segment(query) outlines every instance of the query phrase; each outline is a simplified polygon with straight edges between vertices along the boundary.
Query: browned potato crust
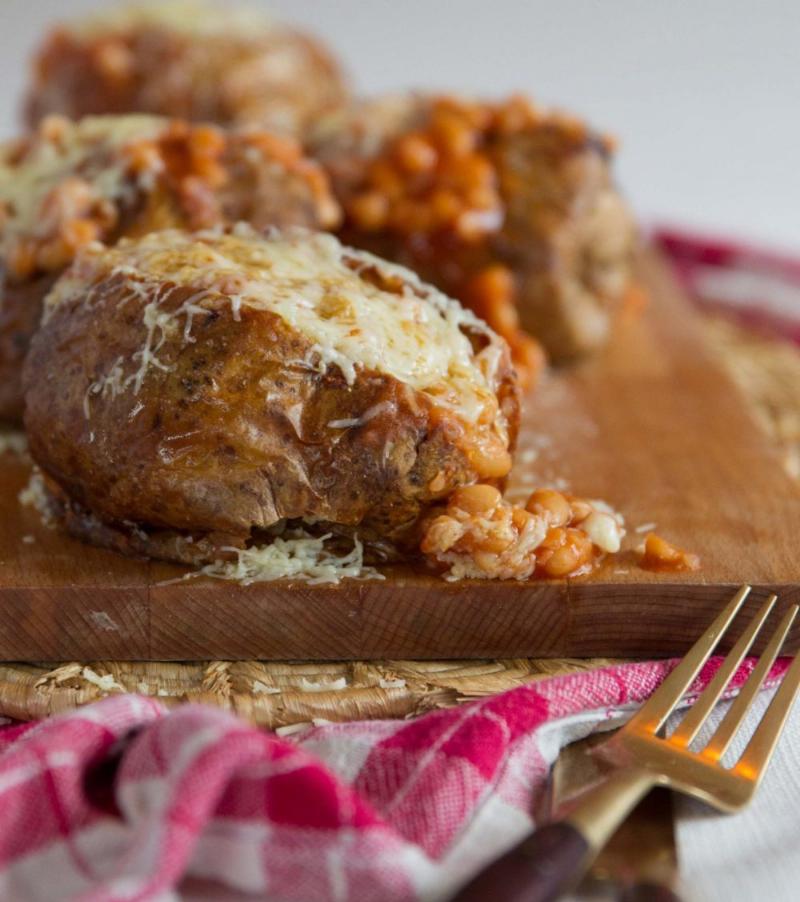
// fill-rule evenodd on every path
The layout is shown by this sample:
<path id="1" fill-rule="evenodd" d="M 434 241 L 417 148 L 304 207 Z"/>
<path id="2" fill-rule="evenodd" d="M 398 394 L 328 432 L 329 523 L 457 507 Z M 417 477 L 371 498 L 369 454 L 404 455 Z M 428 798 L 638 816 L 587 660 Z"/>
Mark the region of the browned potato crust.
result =
<path id="1" fill-rule="evenodd" d="M 26 120 L 33 127 L 46 115 L 56 113 L 75 119 L 91 114 L 144 112 L 220 124 L 255 124 L 284 134 L 299 135 L 313 118 L 343 103 L 346 95 L 345 80 L 332 54 L 318 40 L 274 22 L 254 10 L 232 9 L 217 3 L 173 1 L 118 8 L 56 28 L 45 41 L 35 57 L 33 82 L 26 103 Z"/>
<path id="2" fill-rule="evenodd" d="M 78 249 L 96 239 L 112 244 L 123 236 L 134 236 L 169 227 L 202 228 L 245 221 L 260 229 L 274 226 L 330 227 L 338 221 L 339 212 L 321 168 L 302 156 L 299 144 L 258 130 L 226 130 L 154 117 L 92 117 L 75 124 L 56 118 L 48 119 L 33 136 L 0 149 L 0 269 L 6 276 L 0 283 L 0 418 L 16 421 L 21 417 L 22 401 L 19 373 L 30 339 L 39 322 L 43 299 L 56 276 L 70 263 Z"/>
<path id="3" fill-rule="evenodd" d="M 358 530 L 364 539 L 411 543 L 424 510 L 458 486 L 482 480 L 503 484 L 518 423 L 518 392 L 505 343 L 453 302 L 442 302 L 410 274 L 338 245 L 332 236 L 297 234 L 260 239 L 238 227 L 235 235 L 158 233 L 140 242 L 123 241 L 116 251 L 85 252 L 57 286 L 25 366 L 26 422 L 32 455 L 61 494 L 62 519 L 83 537 L 124 550 L 195 562 L 218 557 L 220 546 L 241 546 L 254 534 L 288 518 Z M 428 340 L 455 341 L 446 377 L 427 388 L 416 387 L 391 372 L 392 348 L 381 349 L 371 364 L 325 363 L 326 347 L 304 326 L 289 323 L 293 306 L 322 291 L 312 328 L 333 328 L 360 353 L 360 332 L 379 319 L 387 335 L 417 334 L 416 316 L 433 318 L 438 333 L 423 324 L 415 353 L 424 369 Z M 277 297 L 290 284 L 290 307 L 277 311 L 249 298 L 248 292 Z M 256 260 L 256 270 L 217 263 L 221 259 Z M 289 277 L 278 273 L 284 258 L 292 265 L 293 254 L 303 255 Z M 280 255 L 263 263 L 262 249 Z M 165 246 L 171 256 L 151 263 Z M 197 259 L 201 268 L 184 275 Z"/>
<path id="4" fill-rule="evenodd" d="M 54 276 L 44 275 L 28 283 L 18 284 L 9 283 L 0 288 L 0 418 L 15 423 L 22 422 L 23 406 L 23 396 L 21 378 L 22 368 L 31 338 L 38 326 L 44 297 L 54 282 Z"/>
<path id="5" fill-rule="evenodd" d="M 478 103 L 455 98 L 405 95 L 365 103 L 324 119 L 312 136 L 309 148 L 328 170 L 346 215 L 340 235 L 346 242 L 400 262 L 471 307 L 510 342 L 517 364 L 524 369 L 537 364 L 520 333 L 520 326 L 540 341 L 553 361 L 566 361 L 603 345 L 612 320 L 629 287 L 634 231 L 632 218 L 610 178 L 610 143 L 568 117 L 541 113 L 520 97 L 497 103 Z"/>

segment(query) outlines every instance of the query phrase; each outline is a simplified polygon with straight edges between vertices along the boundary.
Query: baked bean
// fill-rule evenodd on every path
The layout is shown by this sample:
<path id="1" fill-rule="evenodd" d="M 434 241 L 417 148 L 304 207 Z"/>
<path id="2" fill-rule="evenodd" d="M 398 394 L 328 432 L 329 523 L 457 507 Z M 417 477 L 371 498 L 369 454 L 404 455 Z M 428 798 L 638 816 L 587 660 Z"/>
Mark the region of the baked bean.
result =
<path id="1" fill-rule="evenodd" d="M 641 566 L 646 569 L 675 572 L 686 571 L 694 571 L 700 568 L 700 558 L 695 554 L 684 551 L 654 533 L 650 533 L 646 536 L 643 556 L 641 562 Z"/>
<path id="2" fill-rule="evenodd" d="M 133 53 L 122 40 L 109 40 L 100 44 L 92 55 L 100 72 L 110 81 L 123 82 L 129 77 L 135 66 L 135 58 Z"/>
<path id="3" fill-rule="evenodd" d="M 488 446 L 476 446 L 470 449 L 469 458 L 472 465 L 482 478 L 489 479 L 498 479 L 507 476 L 511 469 L 512 459 L 507 449 L 498 443 Z"/>
<path id="4" fill-rule="evenodd" d="M 483 571 L 488 574 L 494 573 L 497 568 L 498 560 L 498 554 L 481 549 L 474 552 L 472 557 L 476 565 Z"/>
<path id="5" fill-rule="evenodd" d="M 430 171 L 436 164 L 438 159 L 437 150 L 426 137 L 412 133 L 401 138 L 395 149 L 398 161 L 407 172 L 413 174 Z"/>
<path id="6" fill-rule="evenodd" d="M 501 493 L 493 486 L 486 484 L 474 484 L 476 485 L 465 486 L 455 490 L 449 501 L 450 505 L 470 513 L 485 513 L 494 509 L 501 500 Z"/>
<path id="7" fill-rule="evenodd" d="M 420 546 L 421 551 L 426 554 L 433 554 L 445 552 L 451 548 L 463 533 L 463 528 L 457 520 L 447 515 L 441 515 L 428 523 L 425 528 Z"/>
<path id="8" fill-rule="evenodd" d="M 571 525 L 577 525 L 581 523 L 593 512 L 594 508 L 587 501 L 580 499 L 571 499 L 571 508 L 572 514 L 570 522 Z"/>
<path id="9" fill-rule="evenodd" d="M 529 525 L 533 519 L 533 515 L 526 510 L 516 505 L 512 507 L 511 516 L 513 524 L 521 534 Z"/>
<path id="10" fill-rule="evenodd" d="M 564 531 L 563 543 L 553 550 L 542 562 L 542 571 L 549 577 L 556 578 L 565 577 L 579 570 L 591 561 L 592 553 L 592 544 L 588 537 L 580 531 L 575 529 L 568 529 Z"/>
<path id="11" fill-rule="evenodd" d="M 560 492 L 549 489 L 540 489 L 531 494 L 526 504 L 526 511 L 546 517 L 551 527 L 558 527 L 565 526 L 570 523 L 572 516 L 572 509 L 570 503 Z"/>
<path id="12" fill-rule="evenodd" d="M 536 573 L 547 578 L 563 578 L 587 572 L 601 556 L 600 551 L 612 552 L 605 532 L 597 536 L 604 547 L 598 545 L 584 529 L 567 525 L 572 515 L 573 502 L 561 493 L 551 489 L 543 489 L 532 493 L 526 508 L 509 503 L 491 485 L 477 484 L 456 489 L 450 496 L 443 514 L 430 520 L 422 527 L 421 551 L 440 564 L 454 569 L 457 576 L 469 575 L 484 578 L 508 578 L 527 579 Z M 594 511 L 597 516 L 612 521 L 619 534 L 619 528 L 610 514 Z"/>
<path id="13" fill-rule="evenodd" d="M 389 210 L 389 201 L 385 195 L 374 190 L 363 193 L 352 200 L 350 208 L 350 213 L 358 227 L 366 231 L 376 231 L 384 227 L 387 221 Z"/>

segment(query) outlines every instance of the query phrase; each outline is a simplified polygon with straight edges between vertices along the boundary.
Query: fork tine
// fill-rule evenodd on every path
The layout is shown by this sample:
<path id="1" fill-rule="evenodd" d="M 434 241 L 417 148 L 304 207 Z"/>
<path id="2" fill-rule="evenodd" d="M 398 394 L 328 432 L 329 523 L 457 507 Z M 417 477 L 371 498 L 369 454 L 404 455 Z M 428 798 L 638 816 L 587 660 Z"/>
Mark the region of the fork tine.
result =
<path id="1" fill-rule="evenodd" d="M 706 688 L 686 714 L 670 738 L 670 741 L 688 746 L 697 735 L 706 719 L 725 690 L 729 682 L 736 672 L 776 602 L 777 596 L 773 594 L 767 599 L 726 658 Z"/>
<path id="2" fill-rule="evenodd" d="M 736 615 L 750 591 L 751 587 L 746 585 L 738 590 L 733 598 L 681 661 L 667 677 L 647 702 L 628 723 L 625 728 L 657 733 L 710 656 L 720 638 Z"/>
<path id="3" fill-rule="evenodd" d="M 800 655 L 796 655 L 780 686 L 739 761 L 736 766 L 737 771 L 753 778 L 758 782 L 769 763 L 785 723 L 800 689 Z"/>
<path id="4" fill-rule="evenodd" d="M 725 753 L 756 697 L 779 652 L 798 610 L 796 605 L 787 611 L 751 674 L 734 701 L 703 752 L 703 756 L 719 760 Z"/>

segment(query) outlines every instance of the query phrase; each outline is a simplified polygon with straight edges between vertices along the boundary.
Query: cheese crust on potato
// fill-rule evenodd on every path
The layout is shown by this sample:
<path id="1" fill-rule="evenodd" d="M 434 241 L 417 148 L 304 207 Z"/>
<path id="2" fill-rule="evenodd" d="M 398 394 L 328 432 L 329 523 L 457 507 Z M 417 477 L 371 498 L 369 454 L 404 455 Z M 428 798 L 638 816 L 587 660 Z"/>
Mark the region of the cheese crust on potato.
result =
<path id="1" fill-rule="evenodd" d="M 519 417 L 519 394 L 506 343 L 471 313 L 406 270 L 340 244 L 334 236 L 295 229 L 262 236 L 242 224 L 234 229 L 188 233 L 172 230 L 85 249 L 51 291 L 25 367 L 26 420 L 31 452 L 68 527 L 88 539 L 124 551 L 194 563 L 219 559 L 221 549 L 238 549 L 283 521 L 294 521 L 396 547 L 415 547 L 422 516 L 457 487 L 479 482 L 502 486 L 509 470 Z"/>
<path id="2" fill-rule="evenodd" d="M 45 115 L 56 113 L 76 119 L 93 114 L 143 112 L 225 125 L 252 124 L 286 135 L 299 136 L 313 119 L 343 103 L 348 91 L 338 63 L 319 41 L 276 22 L 257 9 L 239 8 L 201 0 L 156 0 L 152 2 L 111 8 L 53 29 L 37 53 L 26 108 L 27 123 L 34 127 Z"/>
<path id="3" fill-rule="evenodd" d="M 46 119 L 32 136 L 0 146 L 0 404 L 0 418 L 17 421 L 23 412 L 19 372 L 31 337 L 39 322 L 43 296 L 81 248 L 98 239 L 110 244 L 125 235 L 134 236 L 169 227 L 204 228 L 245 220 L 258 229 L 274 225 L 328 228 L 338 223 L 339 212 L 321 168 L 303 156 L 299 145 L 291 139 L 279 138 L 257 129 L 223 129 L 150 115 L 88 117 L 75 124 L 58 116 Z"/>

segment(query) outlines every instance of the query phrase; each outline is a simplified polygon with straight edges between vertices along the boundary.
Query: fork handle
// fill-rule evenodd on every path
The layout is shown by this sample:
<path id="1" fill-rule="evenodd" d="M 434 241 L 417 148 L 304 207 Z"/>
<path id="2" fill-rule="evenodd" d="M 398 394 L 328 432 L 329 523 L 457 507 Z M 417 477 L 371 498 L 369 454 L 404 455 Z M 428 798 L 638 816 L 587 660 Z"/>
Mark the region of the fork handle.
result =
<path id="1" fill-rule="evenodd" d="M 479 902 L 488 898 L 496 902 L 553 902 L 578 881 L 598 851 L 608 840 L 620 824 L 656 781 L 646 772 L 631 768 L 616 771 L 583 794 L 564 820 L 553 822 L 542 827 L 483 870 L 453 897 L 453 902 Z"/>
<path id="2" fill-rule="evenodd" d="M 548 824 L 536 830 L 534 834 L 495 861 L 480 873 L 455 896 L 453 902 L 484 902 L 489 899 L 511 902 L 551 902 L 559 897 L 565 890 L 583 871 L 590 852 L 590 843 L 577 828 L 565 821 Z"/>
<path id="3" fill-rule="evenodd" d="M 651 882 L 641 882 L 625 889 L 619 898 L 618 902 L 683 902 L 680 898 L 672 889 L 665 885 Z"/>

